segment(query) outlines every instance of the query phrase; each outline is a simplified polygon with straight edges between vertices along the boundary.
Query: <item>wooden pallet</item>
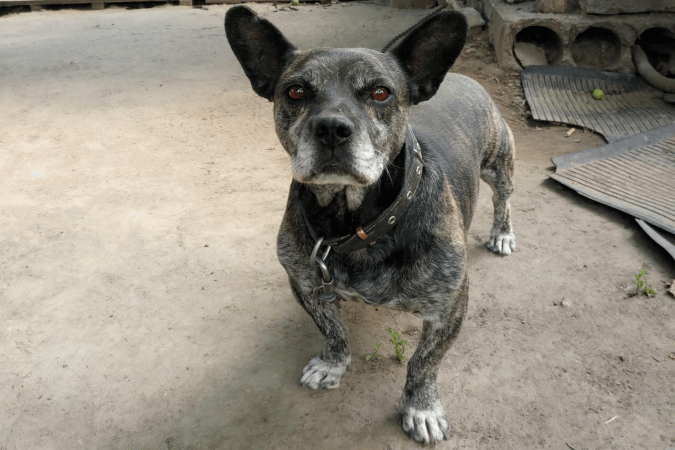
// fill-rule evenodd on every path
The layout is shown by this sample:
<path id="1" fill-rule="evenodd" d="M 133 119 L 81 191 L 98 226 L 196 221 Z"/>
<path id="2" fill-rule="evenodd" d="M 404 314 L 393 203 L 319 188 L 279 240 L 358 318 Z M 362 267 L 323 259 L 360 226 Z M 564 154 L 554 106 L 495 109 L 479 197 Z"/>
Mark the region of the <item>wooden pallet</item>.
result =
<path id="1" fill-rule="evenodd" d="M 75 5 L 90 4 L 93 10 L 103 10 L 106 4 L 131 3 L 148 3 L 152 2 L 165 3 L 169 0 L 112 0 L 108 1 L 92 0 L 0 0 L 0 9 L 4 7 L 29 6 L 32 11 L 40 11 L 43 6 L 65 5 Z M 179 0 L 179 4 L 182 6 L 193 6 L 195 0 Z"/>
<path id="2" fill-rule="evenodd" d="M 239 4 L 248 2 L 263 3 L 273 3 L 275 0 L 205 0 L 205 4 Z M 299 2 L 304 3 L 330 3 L 330 0 L 323 0 L 325 1 L 317 0 L 299 0 Z M 283 4 L 284 5 L 288 4 L 291 0 L 277 0 L 279 4 Z"/>

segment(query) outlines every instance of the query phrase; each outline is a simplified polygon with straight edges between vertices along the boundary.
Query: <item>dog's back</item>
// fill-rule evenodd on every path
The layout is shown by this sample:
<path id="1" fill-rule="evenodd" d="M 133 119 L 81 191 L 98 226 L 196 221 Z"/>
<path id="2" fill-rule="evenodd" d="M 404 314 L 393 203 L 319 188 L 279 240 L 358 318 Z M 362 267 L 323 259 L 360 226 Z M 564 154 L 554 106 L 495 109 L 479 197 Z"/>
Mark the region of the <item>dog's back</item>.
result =
<path id="1" fill-rule="evenodd" d="M 479 171 L 500 157 L 499 153 L 509 146 L 510 132 L 493 100 L 480 84 L 468 77 L 459 74 L 449 73 L 433 98 L 412 108 L 411 124 L 427 160 L 442 170 L 448 180 L 452 180 L 451 185 L 463 212 L 465 229 L 470 225 L 478 192 L 479 179 L 482 174 Z"/>

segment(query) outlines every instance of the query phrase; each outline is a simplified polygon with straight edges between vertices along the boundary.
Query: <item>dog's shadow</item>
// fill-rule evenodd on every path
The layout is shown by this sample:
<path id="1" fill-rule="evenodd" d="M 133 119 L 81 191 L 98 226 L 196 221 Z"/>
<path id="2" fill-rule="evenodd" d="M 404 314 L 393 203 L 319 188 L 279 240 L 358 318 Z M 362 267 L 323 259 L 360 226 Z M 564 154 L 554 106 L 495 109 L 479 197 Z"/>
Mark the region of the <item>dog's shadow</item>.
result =
<path id="1" fill-rule="evenodd" d="M 397 446 L 409 441 L 400 424 L 401 417 L 398 403 L 405 380 L 405 366 L 396 360 L 392 346 L 388 341 L 387 325 L 410 334 L 402 336 L 414 343 L 413 316 L 355 303 L 343 303 L 341 313 L 350 331 L 352 363 L 337 389 L 317 391 L 302 387 L 299 382 L 303 368 L 311 358 L 320 352 L 323 339 L 310 317 L 291 298 L 290 290 L 269 293 L 283 304 L 282 313 L 276 322 L 263 326 L 251 323 L 255 338 L 245 346 L 238 345 L 213 362 L 194 389 L 178 391 L 164 417 L 144 420 L 152 425 L 154 438 L 161 441 L 147 448 L 189 449 L 312 448 L 330 442 L 330 448 L 367 448 L 370 444 L 380 447 L 384 444 Z M 366 361 L 365 354 L 372 353 L 376 342 L 381 342 L 379 356 Z M 223 346 L 228 347 L 228 329 L 222 328 Z M 405 353 L 409 357 L 415 348 L 411 348 Z"/>

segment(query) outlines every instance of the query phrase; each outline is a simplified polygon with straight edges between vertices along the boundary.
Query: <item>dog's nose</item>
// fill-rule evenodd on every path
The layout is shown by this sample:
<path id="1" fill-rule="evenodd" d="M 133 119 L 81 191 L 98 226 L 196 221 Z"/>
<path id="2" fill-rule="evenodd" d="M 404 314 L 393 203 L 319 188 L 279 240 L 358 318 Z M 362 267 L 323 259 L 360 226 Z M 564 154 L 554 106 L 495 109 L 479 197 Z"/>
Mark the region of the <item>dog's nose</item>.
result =
<path id="1" fill-rule="evenodd" d="M 313 132 L 316 138 L 323 144 L 331 148 L 334 148 L 344 143 L 350 138 L 354 131 L 354 125 L 346 117 L 337 115 L 316 117 L 313 123 Z"/>

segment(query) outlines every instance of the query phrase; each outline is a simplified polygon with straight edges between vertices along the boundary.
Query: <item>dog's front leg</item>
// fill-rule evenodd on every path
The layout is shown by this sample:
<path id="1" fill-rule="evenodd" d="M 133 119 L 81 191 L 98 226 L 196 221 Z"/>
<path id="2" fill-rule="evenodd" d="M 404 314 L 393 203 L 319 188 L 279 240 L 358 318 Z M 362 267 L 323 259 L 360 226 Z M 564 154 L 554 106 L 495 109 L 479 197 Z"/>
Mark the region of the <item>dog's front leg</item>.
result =
<path id="1" fill-rule="evenodd" d="M 338 387 L 342 376 L 350 364 L 351 358 L 348 347 L 347 337 L 347 330 L 340 317 L 336 302 L 328 302 L 315 298 L 311 292 L 301 290 L 291 279 L 291 285 L 294 296 L 315 322 L 324 337 L 324 343 L 322 352 L 313 358 L 304 369 L 301 381 L 301 385 L 315 389 L 333 389 Z"/>
<path id="2" fill-rule="evenodd" d="M 424 444 L 437 442 L 448 438 L 449 430 L 449 423 L 438 394 L 436 384 L 437 373 L 441 360 L 458 335 L 465 312 L 468 299 L 468 279 L 466 275 L 460 288 L 453 293 L 453 298 L 448 304 L 448 308 L 434 320 L 424 320 L 422 338 L 408 364 L 406 382 L 402 398 L 403 414 L 402 428 L 415 440 Z"/>

